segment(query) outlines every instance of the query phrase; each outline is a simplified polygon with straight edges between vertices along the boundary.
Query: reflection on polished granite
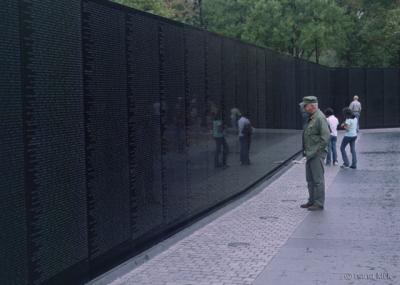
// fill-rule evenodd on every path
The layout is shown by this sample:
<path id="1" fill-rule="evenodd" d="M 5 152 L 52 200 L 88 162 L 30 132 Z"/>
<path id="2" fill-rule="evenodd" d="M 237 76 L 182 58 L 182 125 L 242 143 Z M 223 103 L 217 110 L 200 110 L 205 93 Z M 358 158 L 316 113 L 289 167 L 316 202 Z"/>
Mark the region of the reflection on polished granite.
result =
<path id="1" fill-rule="evenodd" d="M 243 190 L 275 168 L 281 163 L 292 156 L 301 149 L 301 131 L 293 130 L 277 130 L 257 129 L 253 136 L 250 151 L 250 155 L 251 165 L 243 167 L 240 163 L 239 153 L 240 149 L 238 137 L 230 132 L 226 137 L 230 152 L 228 156 L 228 168 L 214 168 L 215 143 L 210 134 L 208 134 L 208 139 L 203 139 L 201 143 L 192 145 L 188 150 L 189 160 L 189 165 L 188 163 L 190 187 L 188 192 L 189 204 L 189 210 L 195 212 L 203 210 Z M 206 133 L 203 137 L 207 137 Z"/>
<path id="2" fill-rule="evenodd" d="M 188 140 L 188 146 L 183 152 L 179 148 L 178 137 L 173 127 L 167 129 L 163 135 L 168 138 L 162 157 L 163 175 L 154 175 L 151 182 L 144 182 L 149 186 L 146 191 L 136 194 L 137 207 L 136 232 L 137 237 L 150 230 L 161 230 L 169 225 L 184 221 L 203 211 L 204 211 L 244 190 L 269 173 L 283 162 L 291 157 L 301 149 L 301 130 L 256 129 L 252 137 L 250 152 L 251 165 L 241 166 L 239 155 L 240 148 L 238 137 L 233 130 L 227 130 L 226 139 L 230 151 L 228 155 L 228 168 L 218 168 L 214 167 L 215 143 L 209 128 L 192 128 L 186 132 Z M 161 161 L 154 157 L 152 168 L 142 170 L 147 172 L 158 173 Z"/>

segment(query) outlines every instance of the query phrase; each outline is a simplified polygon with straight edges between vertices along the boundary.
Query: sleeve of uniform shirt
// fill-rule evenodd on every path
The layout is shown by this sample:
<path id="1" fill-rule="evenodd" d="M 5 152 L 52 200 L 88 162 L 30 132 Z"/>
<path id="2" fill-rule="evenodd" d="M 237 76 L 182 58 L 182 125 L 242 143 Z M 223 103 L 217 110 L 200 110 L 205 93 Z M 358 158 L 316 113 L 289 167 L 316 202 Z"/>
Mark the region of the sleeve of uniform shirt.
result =
<path id="1" fill-rule="evenodd" d="M 320 121 L 320 140 L 319 151 L 320 153 L 324 151 L 328 145 L 330 138 L 330 133 L 327 120 L 323 119 L 318 120 Z"/>

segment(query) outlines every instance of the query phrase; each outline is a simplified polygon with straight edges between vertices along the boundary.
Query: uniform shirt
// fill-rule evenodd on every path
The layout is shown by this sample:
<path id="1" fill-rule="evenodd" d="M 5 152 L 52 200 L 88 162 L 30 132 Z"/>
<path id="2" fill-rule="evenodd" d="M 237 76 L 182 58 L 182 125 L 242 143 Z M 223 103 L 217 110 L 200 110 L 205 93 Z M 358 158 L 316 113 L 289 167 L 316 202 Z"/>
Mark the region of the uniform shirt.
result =
<path id="1" fill-rule="evenodd" d="M 325 115 L 318 109 L 315 113 L 311 115 L 303 133 L 303 153 L 305 157 L 309 160 L 319 155 L 327 154 L 327 148 L 330 138 L 330 133 L 327 121 Z"/>
<path id="2" fill-rule="evenodd" d="M 331 136 L 333 136 L 337 137 L 337 127 L 339 123 L 337 118 L 333 115 L 332 115 L 327 118 L 328 124 L 330 128 L 331 133 L 330 131 Z"/>
<path id="3" fill-rule="evenodd" d="M 359 101 L 355 100 L 356 101 L 352 101 L 350 104 L 349 108 L 354 112 L 360 113 L 362 108 L 361 105 L 361 103 Z"/>
<path id="4" fill-rule="evenodd" d="M 250 124 L 250 121 L 246 118 L 242 116 L 239 120 L 238 123 L 239 137 L 243 137 L 244 136 L 242 132 L 244 127 L 246 124 Z"/>
<path id="5" fill-rule="evenodd" d="M 345 124 L 349 126 L 348 127 L 346 130 L 345 136 L 348 137 L 353 137 L 357 136 L 357 122 L 358 122 L 357 118 L 352 118 L 354 119 L 346 119 Z"/>

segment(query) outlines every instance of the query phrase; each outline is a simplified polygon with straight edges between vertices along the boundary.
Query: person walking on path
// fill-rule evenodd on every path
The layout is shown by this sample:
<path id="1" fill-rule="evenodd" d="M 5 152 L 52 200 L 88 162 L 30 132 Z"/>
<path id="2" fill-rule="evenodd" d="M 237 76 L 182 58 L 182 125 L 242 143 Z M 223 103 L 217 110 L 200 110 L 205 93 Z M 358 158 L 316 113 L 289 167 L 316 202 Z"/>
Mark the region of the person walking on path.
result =
<path id="1" fill-rule="evenodd" d="M 327 166 L 331 165 L 331 161 L 335 166 L 338 162 L 337 157 L 337 151 L 336 147 L 337 139 L 337 128 L 339 124 L 339 122 L 337 118 L 334 114 L 334 112 L 332 108 L 327 108 L 325 111 L 325 115 L 326 115 L 329 128 L 330 132 L 330 138 L 328 146 L 328 152 L 327 156 L 326 163 Z"/>
<path id="2" fill-rule="evenodd" d="M 216 145 L 214 160 L 214 164 L 215 168 L 223 167 L 224 168 L 228 167 L 227 163 L 227 159 L 229 152 L 229 148 L 225 138 L 223 121 L 222 120 L 222 115 L 220 111 L 219 111 L 214 115 L 213 126 L 213 137 L 215 141 Z M 222 162 L 221 164 L 220 157 L 222 151 Z"/>
<path id="3" fill-rule="evenodd" d="M 343 108 L 343 114 L 345 118 L 345 122 L 341 126 L 345 128 L 346 132 L 343 138 L 340 149 L 341 151 L 343 162 L 342 168 L 349 168 L 349 160 L 347 156 L 346 147 L 349 143 L 352 156 L 352 163 L 350 168 L 355 169 L 357 168 L 357 160 L 355 144 L 357 139 L 357 133 L 358 119 L 353 113 L 350 108 Z"/>
<path id="4" fill-rule="evenodd" d="M 249 153 L 250 149 L 252 133 L 253 133 L 253 128 L 249 119 L 242 115 L 238 121 L 239 143 L 240 141 L 240 157 L 241 165 L 250 165 Z"/>
<path id="5" fill-rule="evenodd" d="M 301 205 L 302 208 L 307 208 L 311 211 L 324 210 L 325 194 L 324 165 L 324 160 L 327 153 L 327 147 L 330 137 L 330 133 L 327 121 L 325 115 L 319 110 L 317 98 L 313 96 L 303 97 L 304 109 L 310 116 L 306 126 L 303 132 L 303 154 L 306 158 L 306 178 L 308 186 L 309 198 L 307 203 Z"/>
<path id="6" fill-rule="evenodd" d="M 354 115 L 357 119 L 358 123 L 357 124 L 357 128 L 356 130 L 358 134 L 359 130 L 359 124 L 360 116 L 362 108 L 360 101 L 359 103 L 359 98 L 356 94 L 353 98 L 353 100 L 350 104 L 349 107 L 351 111 L 352 111 Z"/>

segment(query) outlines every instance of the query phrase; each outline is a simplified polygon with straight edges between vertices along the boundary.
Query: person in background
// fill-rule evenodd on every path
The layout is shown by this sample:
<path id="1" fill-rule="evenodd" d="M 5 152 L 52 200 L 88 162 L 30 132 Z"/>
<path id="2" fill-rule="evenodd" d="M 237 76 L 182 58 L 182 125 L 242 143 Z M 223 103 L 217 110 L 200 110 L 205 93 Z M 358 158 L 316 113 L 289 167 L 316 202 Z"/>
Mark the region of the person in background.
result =
<path id="1" fill-rule="evenodd" d="M 227 163 L 227 159 L 229 152 L 229 148 L 225 138 L 223 121 L 222 120 L 222 115 L 220 111 L 219 111 L 214 115 L 213 126 L 213 137 L 215 141 L 216 145 L 214 160 L 215 169 L 216 168 L 222 167 L 224 168 L 228 167 Z M 220 155 L 222 151 L 222 163 L 220 160 Z"/>
<path id="2" fill-rule="evenodd" d="M 346 132 L 343 138 L 340 149 L 341 151 L 343 162 L 344 162 L 341 168 L 349 168 L 349 162 L 346 151 L 346 147 L 349 143 L 352 156 L 352 163 L 350 168 L 355 169 L 357 168 L 357 160 L 355 144 L 357 139 L 357 130 L 358 120 L 351 110 L 351 109 L 347 107 L 343 109 L 343 114 L 346 121 L 340 125 L 345 128 Z"/>
<path id="3" fill-rule="evenodd" d="M 337 144 L 337 128 L 339 124 L 339 122 L 337 118 L 334 114 L 334 112 L 332 108 L 327 108 L 325 111 L 325 115 L 326 115 L 329 128 L 330 132 L 330 138 L 328 146 L 328 152 L 327 156 L 326 163 L 327 166 L 331 165 L 332 161 L 333 165 L 337 165 L 338 164 L 337 157 L 336 142 Z"/>
<path id="4" fill-rule="evenodd" d="M 240 146 L 240 157 L 241 165 L 250 165 L 249 153 L 250 149 L 251 142 L 251 138 L 253 131 L 253 129 L 250 120 L 246 117 L 242 115 L 241 115 L 238 121 L 238 131 Z"/>
<path id="5" fill-rule="evenodd" d="M 359 124 L 360 116 L 362 108 L 360 101 L 359 103 L 359 98 L 356 94 L 353 98 L 353 101 L 350 103 L 349 108 L 353 113 L 354 115 L 357 119 L 357 134 L 359 131 Z"/>

